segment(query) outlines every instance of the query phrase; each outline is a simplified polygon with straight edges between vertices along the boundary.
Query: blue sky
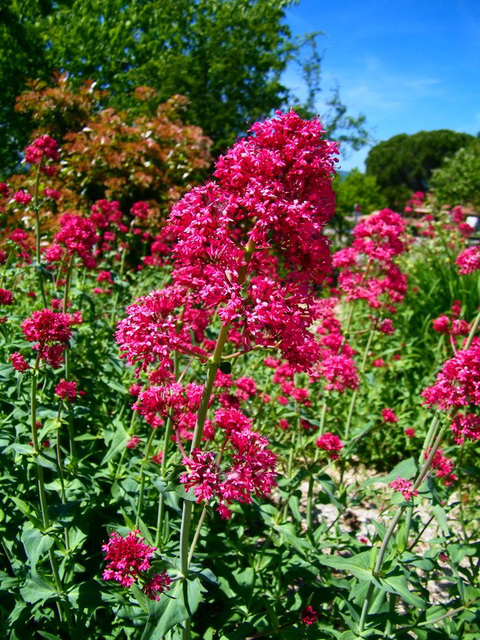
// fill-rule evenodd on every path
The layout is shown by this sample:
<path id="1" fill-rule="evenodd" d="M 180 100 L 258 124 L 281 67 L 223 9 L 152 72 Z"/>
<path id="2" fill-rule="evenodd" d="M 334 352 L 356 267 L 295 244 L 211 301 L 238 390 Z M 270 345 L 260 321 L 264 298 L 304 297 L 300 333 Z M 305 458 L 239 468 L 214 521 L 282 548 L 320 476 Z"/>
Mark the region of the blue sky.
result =
<path id="1" fill-rule="evenodd" d="M 295 36 L 317 29 L 325 34 L 319 41 L 319 49 L 324 52 L 322 82 L 324 98 L 337 82 L 341 97 L 352 115 L 364 114 L 367 118 L 367 126 L 375 143 L 400 133 L 414 133 L 421 130 L 448 129 L 476 134 L 480 131 L 480 0 L 341 0 L 302 0 L 287 12 L 287 21 Z M 368 147 L 341 160 L 341 168 L 348 170 L 356 166 L 363 170 Z M 304 88 L 302 79 L 292 66 L 283 77 L 284 82 L 301 95 Z M 324 109 L 321 94 L 317 106 L 319 113 Z"/>

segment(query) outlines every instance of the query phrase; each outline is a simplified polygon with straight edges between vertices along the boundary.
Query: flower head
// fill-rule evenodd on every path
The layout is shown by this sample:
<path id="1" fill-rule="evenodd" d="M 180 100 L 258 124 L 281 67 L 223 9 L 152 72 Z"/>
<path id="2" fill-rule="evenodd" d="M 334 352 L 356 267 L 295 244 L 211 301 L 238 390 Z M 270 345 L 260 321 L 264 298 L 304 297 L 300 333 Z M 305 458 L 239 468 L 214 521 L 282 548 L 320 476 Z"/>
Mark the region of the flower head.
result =
<path id="1" fill-rule="evenodd" d="M 319 615 L 317 611 L 313 607 L 309 605 L 302 610 L 302 621 L 305 625 L 310 626 L 315 623 L 318 619 Z"/>
<path id="2" fill-rule="evenodd" d="M 410 501 L 413 497 L 418 495 L 418 490 L 412 490 L 413 485 L 411 481 L 405 479 L 398 476 L 397 480 L 393 481 L 390 485 L 394 490 L 400 492 L 407 501 Z"/>
<path id="3" fill-rule="evenodd" d="M 34 343 L 33 348 L 37 350 L 40 358 L 55 368 L 58 368 L 63 361 L 63 353 L 67 347 L 72 333 L 71 326 L 79 322 L 80 318 L 70 314 L 64 313 L 56 313 L 50 309 L 42 309 L 32 313 L 31 317 L 26 319 L 22 324 L 21 327 L 27 340 Z"/>
<path id="4" fill-rule="evenodd" d="M 330 432 L 326 432 L 316 440 L 316 446 L 323 450 L 327 452 L 331 460 L 339 459 L 339 453 L 345 445 L 341 442 L 338 436 L 333 434 Z"/>
<path id="5" fill-rule="evenodd" d="M 10 355 L 9 359 L 14 369 L 22 373 L 31 368 L 25 359 L 23 355 L 22 356 L 19 352 L 15 352 Z"/>
<path id="6" fill-rule="evenodd" d="M 457 258 L 456 263 L 457 264 L 459 273 L 463 275 L 467 275 L 479 269 L 480 269 L 480 245 L 476 245 L 467 248 L 461 252 Z"/>
<path id="7" fill-rule="evenodd" d="M 55 392 L 58 397 L 64 401 L 73 402 L 77 395 L 77 382 L 73 381 L 68 381 L 62 378 L 55 388 Z"/>
<path id="8" fill-rule="evenodd" d="M 384 408 L 382 411 L 382 418 L 385 423 L 396 423 L 398 420 L 393 410 L 388 408 Z"/>

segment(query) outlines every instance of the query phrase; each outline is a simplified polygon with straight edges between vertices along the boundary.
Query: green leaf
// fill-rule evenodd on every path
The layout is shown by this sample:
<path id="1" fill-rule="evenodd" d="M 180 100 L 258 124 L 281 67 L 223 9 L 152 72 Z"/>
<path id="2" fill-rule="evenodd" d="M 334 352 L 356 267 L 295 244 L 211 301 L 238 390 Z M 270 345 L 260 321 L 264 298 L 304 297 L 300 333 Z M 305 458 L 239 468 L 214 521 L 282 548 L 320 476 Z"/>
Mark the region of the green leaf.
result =
<path id="1" fill-rule="evenodd" d="M 38 633 L 39 635 L 47 640 L 58 640 L 58 636 L 56 635 L 54 635 L 44 631 L 38 631 Z"/>
<path id="2" fill-rule="evenodd" d="M 375 483 L 389 483 L 394 480 L 399 476 L 405 479 L 408 479 L 414 476 L 417 470 L 417 461 L 412 457 L 406 460 L 402 460 L 387 476 L 374 477 L 370 478 L 363 483 L 362 482 L 361 489 Z"/>
<path id="3" fill-rule="evenodd" d="M 52 547 L 54 541 L 55 540 L 38 529 L 34 528 L 30 523 L 27 523 L 24 528 L 21 538 L 27 557 L 31 564 L 32 569 L 35 569 L 38 560 L 42 554 L 46 552 Z"/>
<path id="4" fill-rule="evenodd" d="M 129 438 L 129 434 L 124 427 L 119 421 L 117 424 L 117 428 L 110 444 L 109 449 L 107 453 L 102 460 L 101 465 L 103 465 L 109 460 L 119 453 L 124 449 Z"/>
<path id="5" fill-rule="evenodd" d="M 298 551 L 302 554 L 304 554 L 306 550 L 310 549 L 311 547 L 310 543 L 306 540 L 302 539 L 297 536 L 295 526 L 291 523 L 286 523 L 281 525 L 279 524 L 274 524 L 273 528 L 285 538 L 287 542 L 291 545 Z"/>
<path id="6" fill-rule="evenodd" d="M 370 582 L 374 580 L 371 568 L 370 569 L 371 559 L 371 551 L 369 550 L 347 558 L 338 556 L 319 555 L 317 559 L 320 564 L 334 568 L 343 571 L 349 572 L 360 580 L 366 580 Z"/>
<path id="7" fill-rule="evenodd" d="M 10 496 L 12 500 L 20 511 L 29 519 L 36 528 L 43 528 L 43 524 L 41 520 L 35 515 L 37 514 L 32 513 L 32 508 L 24 501 L 18 498 Z"/>
<path id="8" fill-rule="evenodd" d="M 443 533 L 448 536 L 450 532 L 448 525 L 446 512 L 440 504 L 436 504 L 432 507 L 432 511 Z"/>
<path id="9" fill-rule="evenodd" d="M 159 602 L 153 601 L 148 601 L 148 606 L 150 613 L 141 640 L 162 640 L 170 629 L 176 625 L 193 616 L 198 607 L 199 603 L 203 600 L 202 593 L 204 590 L 199 579 L 195 578 L 192 580 L 178 580 L 167 594 L 163 594 Z"/>
<path id="10" fill-rule="evenodd" d="M 58 596 L 54 585 L 38 575 L 34 575 L 25 585 L 20 591 L 24 600 L 29 603 L 44 602 L 50 598 L 54 598 Z"/>
<path id="11" fill-rule="evenodd" d="M 407 581 L 402 572 L 388 576 L 387 578 L 381 578 L 379 581 L 382 589 L 400 596 L 405 602 L 414 606 L 420 609 L 424 609 L 426 606 L 426 602 L 421 598 L 409 590 Z"/>

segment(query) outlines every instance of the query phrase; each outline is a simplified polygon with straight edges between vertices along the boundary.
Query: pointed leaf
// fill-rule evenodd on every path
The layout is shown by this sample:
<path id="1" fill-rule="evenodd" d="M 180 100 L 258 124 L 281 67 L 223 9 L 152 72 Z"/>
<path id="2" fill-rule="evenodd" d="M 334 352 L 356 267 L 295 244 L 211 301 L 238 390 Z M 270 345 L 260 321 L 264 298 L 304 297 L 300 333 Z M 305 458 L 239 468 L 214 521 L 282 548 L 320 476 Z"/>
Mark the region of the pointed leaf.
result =
<path id="1" fill-rule="evenodd" d="M 29 523 L 25 525 L 21 538 L 28 559 L 29 559 L 32 569 L 35 569 L 37 563 L 41 555 L 46 552 L 52 547 L 54 541 L 55 540 L 38 529 L 31 527 L 33 526 Z"/>

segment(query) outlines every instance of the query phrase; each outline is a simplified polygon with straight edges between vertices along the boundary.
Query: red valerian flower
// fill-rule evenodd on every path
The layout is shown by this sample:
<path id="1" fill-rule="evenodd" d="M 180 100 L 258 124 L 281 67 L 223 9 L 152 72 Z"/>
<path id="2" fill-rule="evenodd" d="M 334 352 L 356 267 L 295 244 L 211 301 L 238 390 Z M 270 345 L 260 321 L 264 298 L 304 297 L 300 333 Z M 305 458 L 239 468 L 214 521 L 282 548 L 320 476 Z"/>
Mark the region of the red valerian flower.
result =
<path id="1" fill-rule="evenodd" d="M 9 359 L 14 369 L 22 373 L 31 368 L 25 359 L 23 355 L 22 356 L 19 352 L 15 352 L 10 355 Z"/>
<path id="2" fill-rule="evenodd" d="M 396 423 L 398 420 L 393 410 L 389 408 L 384 408 L 382 411 L 382 418 L 385 423 Z"/>
<path id="3" fill-rule="evenodd" d="M 26 319 L 21 326 L 26 339 L 31 342 L 35 342 L 33 348 L 37 350 L 40 358 L 49 364 L 54 368 L 58 368 L 63 361 L 63 353 L 67 347 L 70 338 L 72 334 L 71 326 L 81 322 L 81 316 L 64 313 L 56 313 L 50 309 L 42 309 L 32 313 L 31 317 Z"/>
<path id="4" fill-rule="evenodd" d="M 13 194 L 13 200 L 18 203 L 21 204 L 25 205 L 32 201 L 32 195 L 30 194 L 25 190 L 20 190 Z"/>
<path id="5" fill-rule="evenodd" d="M 139 531 L 135 530 L 123 538 L 116 532 L 110 533 L 109 542 L 101 547 L 106 554 L 105 559 L 109 563 L 103 573 L 103 580 L 113 580 L 120 583 L 123 587 L 128 588 L 135 582 L 144 582 L 142 589 L 150 599 L 158 600 L 161 593 L 169 587 L 171 580 L 165 571 L 149 578 L 146 573 L 150 568 L 150 559 L 156 550 L 144 543 L 144 538 L 139 538 Z"/>
<path id="6" fill-rule="evenodd" d="M 410 481 L 398 476 L 396 481 L 391 482 L 390 486 L 396 491 L 401 492 L 406 501 L 410 501 L 413 497 L 418 495 L 418 490 L 412 490 L 413 483 Z"/>
<path id="7" fill-rule="evenodd" d="M 331 460 L 339 459 L 339 453 L 345 445 L 341 442 L 338 436 L 333 434 L 330 432 L 326 432 L 316 440 L 316 446 L 323 450 L 327 452 Z"/>
<path id="8" fill-rule="evenodd" d="M 146 219 L 148 214 L 149 207 L 148 202 L 140 201 L 133 204 L 129 212 L 135 217 L 139 219 Z"/>
<path id="9" fill-rule="evenodd" d="M 275 485 L 275 468 L 276 456 L 267 448 L 268 442 L 266 438 L 251 430 L 251 421 L 237 409 L 219 409 L 214 416 L 217 429 L 221 430 L 225 437 L 225 444 L 223 448 L 223 462 L 221 469 L 214 452 L 203 452 L 199 449 L 194 449 L 189 457 L 183 458 L 183 463 L 188 469 L 180 478 L 180 482 L 185 485 L 186 490 L 193 487 L 197 502 L 208 502 L 214 499 L 218 501 L 217 509 L 224 520 L 231 516 L 230 504 L 237 502 L 250 504 L 253 496 L 267 496 Z"/>
<path id="10" fill-rule="evenodd" d="M 96 267 L 96 261 L 93 252 L 94 245 L 98 244 L 99 238 L 94 223 L 89 219 L 77 214 L 66 212 L 60 219 L 60 230 L 55 234 L 54 238 L 55 242 L 62 245 L 66 248 L 68 255 L 76 255 L 80 257 L 85 267 L 89 269 Z"/>
<path id="11" fill-rule="evenodd" d="M 149 599 L 160 601 L 160 596 L 166 589 L 168 590 L 172 581 L 165 570 L 159 574 L 155 574 L 150 580 L 143 585 L 142 590 Z"/>
<path id="12" fill-rule="evenodd" d="M 458 480 L 457 476 L 453 473 L 454 465 L 452 460 L 444 455 L 441 449 L 436 451 L 431 464 L 433 470 L 434 469 L 437 477 L 441 478 L 443 483 L 447 486 L 451 485 Z M 423 454 L 426 460 L 430 453 L 430 449 Z"/>
<path id="13" fill-rule="evenodd" d="M 10 193 L 10 189 L 6 183 L 0 182 L 0 196 L 7 197 L 9 197 Z"/>
<path id="14" fill-rule="evenodd" d="M 109 562 L 103 574 L 103 579 L 107 580 L 111 579 L 121 583 L 122 587 L 128 587 L 136 581 L 141 573 L 150 569 L 150 559 L 156 550 L 144 543 L 144 538 L 139 538 L 139 531 L 137 530 L 129 533 L 126 538 L 122 538 L 117 532 L 111 532 L 108 543 L 102 546 L 102 550 L 106 552 L 105 560 Z"/>
<path id="15" fill-rule="evenodd" d="M 480 338 L 475 338 L 469 349 L 458 351 L 454 357 L 446 361 L 438 374 L 434 384 L 423 391 L 422 395 L 425 399 L 424 404 L 431 406 L 435 405 L 441 410 L 445 410 L 467 406 L 471 404 L 479 406 L 480 402 Z"/>
<path id="16" fill-rule="evenodd" d="M 13 296 L 11 291 L 6 289 L 0 288 L 0 306 L 11 306 L 13 303 Z"/>
<path id="17" fill-rule="evenodd" d="M 467 275 L 479 269 L 480 269 L 480 245 L 474 245 L 476 246 L 469 247 L 460 253 L 456 260 L 456 265 L 457 263 L 459 273 L 463 275 Z"/>
<path id="18" fill-rule="evenodd" d="M 46 186 L 44 189 L 44 193 L 43 191 L 45 197 L 54 200 L 58 200 L 60 197 L 61 193 L 57 190 Z"/>
<path id="19" fill-rule="evenodd" d="M 319 615 L 317 611 L 313 607 L 309 605 L 302 610 L 302 621 L 305 625 L 310 626 L 315 623 L 318 619 Z"/>
<path id="20" fill-rule="evenodd" d="M 139 445 L 141 441 L 139 437 L 134 435 L 133 436 L 132 435 L 128 441 L 127 440 L 126 447 L 128 449 L 136 449 Z"/>
<path id="21" fill-rule="evenodd" d="M 56 385 L 55 390 L 56 395 L 61 399 L 69 402 L 73 402 L 77 395 L 77 382 L 73 381 L 68 381 L 62 378 L 59 383 Z"/>
<path id="22" fill-rule="evenodd" d="M 38 165 L 43 157 L 54 161 L 54 162 L 58 161 L 58 144 L 56 140 L 47 135 L 42 135 L 42 136 L 33 141 L 34 142 L 25 149 L 25 161 L 30 164 Z"/>
<path id="23" fill-rule="evenodd" d="M 408 428 L 404 430 L 405 435 L 410 439 L 414 437 L 415 437 L 416 434 L 415 429 L 411 428 Z"/>
<path id="24" fill-rule="evenodd" d="M 475 441 L 480 439 L 480 416 L 470 413 L 455 416 L 450 428 L 455 435 L 455 442 L 462 445 L 465 439 Z"/>

